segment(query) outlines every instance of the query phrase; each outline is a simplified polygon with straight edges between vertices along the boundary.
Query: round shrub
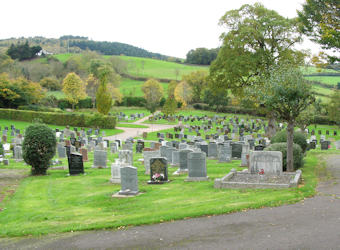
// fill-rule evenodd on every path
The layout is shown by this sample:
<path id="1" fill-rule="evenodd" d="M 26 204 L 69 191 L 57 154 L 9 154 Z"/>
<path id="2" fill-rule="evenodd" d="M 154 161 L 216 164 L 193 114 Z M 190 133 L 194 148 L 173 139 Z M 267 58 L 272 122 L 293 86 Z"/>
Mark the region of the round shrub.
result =
<path id="1" fill-rule="evenodd" d="M 26 163 L 32 166 L 32 175 L 42 175 L 46 174 L 46 170 L 48 169 L 50 161 L 55 154 L 56 150 L 56 137 L 54 131 L 45 125 L 43 124 L 33 124 L 26 128 L 24 141 L 23 144 L 23 157 Z"/>
<path id="2" fill-rule="evenodd" d="M 263 150 L 268 151 L 278 151 L 282 152 L 283 162 L 283 171 L 286 171 L 287 167 L 287 143 L 275 143 L 270 145 Z M 303 153 L 301 147 L 297 144 L 293 144 L 293 164 L 294 170 L 296 170 L 303 166 Z"/>
<path id="3" fill-rule="evenodd" d="M 293 141 L 294 143 L 299 145 L 304 153 L 306 152 L 307 146 L 306 138 L 305 134 L 304 134 L 300 132 L 294 132 L 293 135 Z M 287 131 L 285 130 L 284 130 L 277 132 L 271 139 L 271 143 L 274 144 L 274 143 L 287 142 Z"/>

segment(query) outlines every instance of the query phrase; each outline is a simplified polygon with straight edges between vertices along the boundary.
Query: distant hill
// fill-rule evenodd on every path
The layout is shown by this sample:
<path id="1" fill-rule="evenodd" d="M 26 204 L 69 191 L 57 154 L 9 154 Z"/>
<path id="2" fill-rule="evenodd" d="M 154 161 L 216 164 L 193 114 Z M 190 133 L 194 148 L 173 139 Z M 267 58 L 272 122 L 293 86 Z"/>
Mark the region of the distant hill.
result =
<path id="1" fill-rule="evenodd" d="M 52 38 L 36 37 L 32 37 L 24 38 L 26 37 L 4 39 L 0 40 L 0 52 L 4 53 L 12 45 L 10 44 L 25 43 L 27 40 L 30 46 L 35 46 L 39 45 L 46 51 L 55 54 L 68 53 L 80 53 L 85 50 L 95 51 L 101 54 L 106 55 L 124 55 L 129 56 L 149 58 L 153 58 L 163 60 L 169 60 L 170 56 L 163 55 L 158 53 L 154 53 L 128 44 L 116 42 L 105 42 L 89 40 L 87 37 L 75 36 L 63 36 L 58 39 Z M 181 59 L 177 59 L 178 61 Z"/>

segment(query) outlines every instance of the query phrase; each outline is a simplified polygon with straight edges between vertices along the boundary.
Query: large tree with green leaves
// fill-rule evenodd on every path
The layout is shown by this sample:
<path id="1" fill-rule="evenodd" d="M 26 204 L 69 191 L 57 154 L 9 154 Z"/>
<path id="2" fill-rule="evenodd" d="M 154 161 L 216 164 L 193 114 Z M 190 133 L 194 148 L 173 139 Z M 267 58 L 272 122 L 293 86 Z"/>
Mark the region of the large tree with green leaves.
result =
<path id="1" fill-rule="evenodd" d="M 269 74 L 269 69 L 274 65 L 278 65 L 280 62 L 289 60 L 293 64 L 297 65 L 303 63 L 304 54 L 294 49 L 293 45 L 301 41 L 301 36 L 298 32 L 298 23 L 296 19 L 289 19 L 281 16 L 275 11 L 267 9 L 261 4 L 257 3 L 253 5 L 244 5 L 239 9 L 228 11 L 220 20 L 220 25 L 225 26 L 228 31 L 220 35 L 223 43 L 219 51 L 217 58 L 211 65 L 210 70 L 211 89 L 215 91 L 226 88 L 231 89 L 234 95 L 242 96 L 244 87 L 261 84 L 263 78 Z"/>
<path id="2" fill-rule="evenodd" d="M 183 75 L 182 80 L 186 82 L 191 86 L 192 90 L 192 101 L 195 102 L 200 102 L 203 94 L 203 90 L 207 87 L 207 74 L 205 71 L 201 70 L 199 71 L 191 72 L 191 73 L 187 75 Z"/>
<path id="3" fill-rule="evenodd" d="M 273 115 L 278 119 L 288 123 L 287 130 L 287 171 L 293 171 L 293 134 L 296 121 L 301 112 L 314 102 L 315 98 L 312 94 L 310 86 L 304 78 L 303 75 L 298 68 L 297 68 L 287 64 L 272 68 L 269 72 L 269 74 L 264 81 L 263 87 L 256 86 L 251 88 L 248 87 L 248 91 L 253 92 L 253 96 L 256 96 L 258 102 Z"/>
<path id="4" fill-rule="evenodd" d="M 318 43 L 325 49 L 332 50 L 335 52 L 339 53 L 340 49 L 340 4 L 339 0 L 306 0 L 306 2 L 303 6 L 303 10 L 298 12 L 299 19 L 302 25 L 300 27 L 301 31 L 308 36 L 312 38 L 312 40 Z M 340 58 L 337 56 L 329 56 L 330 61 L 333 62 L 340 61 Z"/>

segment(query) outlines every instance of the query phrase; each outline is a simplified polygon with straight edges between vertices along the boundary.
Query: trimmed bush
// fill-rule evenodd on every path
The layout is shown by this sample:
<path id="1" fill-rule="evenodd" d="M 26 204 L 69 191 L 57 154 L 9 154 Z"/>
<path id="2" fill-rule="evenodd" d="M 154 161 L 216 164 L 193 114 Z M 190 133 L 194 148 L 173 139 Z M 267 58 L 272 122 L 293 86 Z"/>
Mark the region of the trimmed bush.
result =
<path id="1" fill-rule="evenodd" d="M 131 107 L 129 106 L 141 107 L 145 107 L 146 101 L 144 97 L 136 97 L 124 96 L 121 102 L 117 102 L 116 100 L 116 105 L 119 106 L 124 106 Z"/>
<path id="2" fill-rule="evenodd" d="M 297 132 L 295 131 L 293 135 L 293 142 L 299 145 L 304 153 L 306 152 L 307 148 L 306 135 L 301 132 Z M 287 142 L 287 131 L 285 130 L 284 130 L 277 132 L 271 139 L 271 143 L 276 143 Z"/>
<path id="3" fill-rule="evenodd" d="M 97 127 L 105 129 L 110 129 L 115 128 L 116 122 L 116 116 L 106 116 L 82 114 L 78 114 L 74 113 L 70 114 L 69 113 L 43 112 L 28 111 L 24 110 L 6 109 L 0 109 L 0 119 L 5 119 L 23 121 L 31 122 L 38 119 L 44 123 L 49 124 L 64 126 L 89 127 Z"/>
<path id="4" fill-rule="evenodd" d="M 284 143 L 276 143 L 272 144 L 264 149 L 266 151 L 278 151 L 282 152 L 283 162 L 283 171 L 286 171 L 287 167 L 287 143 L 283 142 Z M 303 166 L 303 153 L 301 147 L 297 144 L 293 144 L 293 164 L 294 170 L 296 170 Z"/>
<path id="5" fill-rule="evenodd" d="M 4 156 L 4 152 L 3 145 L 0 141 L 0 155 Z"/>
<path id="6" fill-rule="evenodd" d="M 56 150 L 56 137 L 54 131 L 45 125 L 36 123 L 26 128 L 25 132 L 25 136 L 23 144 L 23 158 L 27 164 L 32 166 L 32 175 L 45 175 L 47 170 L 49 166 L 50 161 L 55 154 Z"/>

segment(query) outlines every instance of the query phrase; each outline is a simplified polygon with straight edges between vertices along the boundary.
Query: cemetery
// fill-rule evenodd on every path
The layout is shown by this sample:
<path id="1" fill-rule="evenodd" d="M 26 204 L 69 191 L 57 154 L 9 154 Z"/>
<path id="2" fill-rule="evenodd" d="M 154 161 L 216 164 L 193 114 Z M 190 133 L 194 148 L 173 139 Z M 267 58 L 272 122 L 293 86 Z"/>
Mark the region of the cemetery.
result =
<path id="1" fill-rule="evenodd" d="M 266 136 L 267 123 L 265 119 L 242 115 L 218 114 L 189 115 L 185 111 L 170 120 L 178 122 L 170 129 L 143 133 L 136 137 L 123 140 L 114 139 L 119 135 L 120 130 L 107 130 L 57 126 L 49 125 L 56 135 L 56 150 L 46 176 L 30 176 L 25 178 L 13 196 L 6 196 L 1 213 L 8 216 L 0 218 L 1 229 L 0 234 L 7 235 L 44 234 L 66 230 L 64 225 L 53 225 L 57 216 L 72 230 L 81 230 L 99 228 L 112 228 L 128 225 L 136 225 L 210 214 L 226 213 L 243 209 L 277 205 L 295 202 L 315 194 L 315 170 L 320 162 L 317 155 L 336 152 L 340 140 L 336 127 L 321 125 L 308 127 L 306 132 L 308 145 L 303 167 L 293 172 L 285 172 L 283 166 L 284 160 L 281 152 L 263 151 L 271 142 Z M 1 120 L 1 131 L 4 156 L 1 160 L 0 167 L 14 169 L 30 169 L 23 159 L 22 146 L 25 139 L 25 129 L 29 123 Z M 158 114 L 156 120 L 164 124 L 168 123 L 168 119 Z M 18 213 L 25 215 L 17 220 L 6 219 Z M 37 215 L 42 218 L 30 223 L 28 217 Z M 38 206 L 41 202 L 45 204 L 44 208 Z M 15 225 L 21 223 L 20 231 Z M 34 195 L 28 190 L 37 190 Z M 312 135 L 314 130 L 322 132 Z M 50 198 L 55 201 L 46 203 Z M 327 148 L 321 143 L 327 142 Z M 130 211 L 134 211 L 134 216 L 130 215 Z M 50 190 L 47 194 L 44 190 Z"/>

